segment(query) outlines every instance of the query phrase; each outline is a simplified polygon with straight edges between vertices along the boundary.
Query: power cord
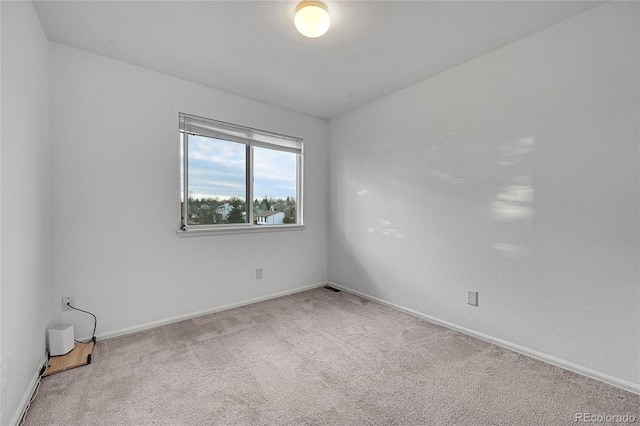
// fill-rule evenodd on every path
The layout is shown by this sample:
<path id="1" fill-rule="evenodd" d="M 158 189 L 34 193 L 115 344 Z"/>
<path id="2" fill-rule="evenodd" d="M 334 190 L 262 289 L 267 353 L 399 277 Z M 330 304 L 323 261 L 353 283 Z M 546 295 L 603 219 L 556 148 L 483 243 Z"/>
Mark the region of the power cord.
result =
<path id="1" fill-rule="evenodd" d="M 37 383 L 32 395 L 25 409 L 20 422 L 18 426 L 24 426 L 29 408 L 35 399 L 38 393 L 41 384 L 42 378 L 46 370 L 49 365 L 48 360 L 42 367 L 40 371 Z M 49 354 L 47 351 L 47 359 L 49 358 Z"/>
<path id="2" fill-rule="evenodd" d="M 71 303 L 67 302 L 67 306 L 70 308 L 93 316 L 94 320 L 94 325 L 92 337 L 88 341 L 84 342 L 77 340 L 73 339 L 77 342 L 83 344 L 87 344 L 91 342 L 92 340 L 95 344 L 95 335 L 97 324 L 97 320 L 96 316 L 92 313 L 75 307 L 69 304 Z"/>

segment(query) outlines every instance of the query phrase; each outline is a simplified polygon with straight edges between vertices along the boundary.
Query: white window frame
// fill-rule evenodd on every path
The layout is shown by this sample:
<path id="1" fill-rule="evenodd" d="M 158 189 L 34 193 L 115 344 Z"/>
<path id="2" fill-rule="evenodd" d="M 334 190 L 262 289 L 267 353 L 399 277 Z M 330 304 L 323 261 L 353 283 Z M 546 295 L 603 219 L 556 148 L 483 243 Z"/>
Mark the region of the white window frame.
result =
<path id="1" fill-rule="evenodd" d="M 181 211 L 181 225 L 177 233 L 180 237 L 242 233 L 300 230 L 304 229 L 303 214 L 303 172 L 304 156 L 302 139 L 271 132 L 183 113 L 179 113 L 179 132 L 182 136 L 182 157 L 183 201 Z M 246 212 L 248 219 L 247 223 L 189 225 L 187 220 L 189 184 L 188 179 L 188 147 L 190 134 L 243 144 L 246 148 Z M 254 179 L 253 175 L 254 147 L 259 147 L 276 150 L 295 153 L 297 158 L 296 171 L 296 224 L 260 225 L 254 225 L 253 199 Z"/>

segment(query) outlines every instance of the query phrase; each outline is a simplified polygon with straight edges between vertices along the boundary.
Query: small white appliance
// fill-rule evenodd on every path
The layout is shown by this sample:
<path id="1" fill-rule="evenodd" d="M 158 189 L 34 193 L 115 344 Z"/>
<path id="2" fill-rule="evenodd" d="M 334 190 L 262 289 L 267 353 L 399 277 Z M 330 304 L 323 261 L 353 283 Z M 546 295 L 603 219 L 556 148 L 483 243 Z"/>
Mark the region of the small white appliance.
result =
<path id="1" fill-rule="evenodd" d="M 56 356 L 63 355 L 74 349 L 74 326 L 66 324 L 58 324 L 53 327 L 48 329 L 49 345 L 49 351 L 51 356 Z"/>

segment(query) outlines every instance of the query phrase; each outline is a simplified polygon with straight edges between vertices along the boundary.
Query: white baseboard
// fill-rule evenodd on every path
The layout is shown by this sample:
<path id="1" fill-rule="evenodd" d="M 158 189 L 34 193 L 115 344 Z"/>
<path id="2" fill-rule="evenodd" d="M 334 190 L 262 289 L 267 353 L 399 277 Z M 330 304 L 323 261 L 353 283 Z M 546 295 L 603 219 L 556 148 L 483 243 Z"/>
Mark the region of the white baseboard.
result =
<path id="1" fill-rule="evenodd" d="M 396 304 L 349 288 L 345 286 L 329 281 L 329 285 L 344 291 L 401 311 L 428 321 L 462 333 L 530 357 L 603 382 L 640 395 L 640 384 L 634 383 L 584 367 L 562 359 L 549 355 L 479 332 L 458 325 Z"/>
<path id="2" fill-rule="evenodd" d="M 300 292 L 320 287 L 325 286 L 327 282 L 322 282 L 293 289 L 243 301 L 181 315 L 163 319 L 134 326 L 106 332 L 102 333 L 96 335 L 96 340 L 101 340 L 113 338 L 153 328 L 164 325 L 182 321 L 198 317 L 209 314 L 218 312 L 243 306 L 268 300 Z M 91 338 L 91 336 L 86 336 L 78 340 L 86 340 Z"/>
<path id="3" fill-rule="evenodd" d="M 48 357 L 45 355 L 36 372 L 28 388 L 19 405 L 18 409 L 15 413 L 10 423 L 11 426 L 15 426 L 19 425 L 32 397 L 38 383 L 39 378 L 41 373 L 42 367 L 48 363 Z"/>

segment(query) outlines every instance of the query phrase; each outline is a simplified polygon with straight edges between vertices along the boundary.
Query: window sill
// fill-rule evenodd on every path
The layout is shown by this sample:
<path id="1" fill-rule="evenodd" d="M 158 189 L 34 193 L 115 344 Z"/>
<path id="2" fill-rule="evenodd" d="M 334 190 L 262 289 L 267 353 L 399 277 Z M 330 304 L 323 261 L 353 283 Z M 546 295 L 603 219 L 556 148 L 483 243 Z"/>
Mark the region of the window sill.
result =
<path id="1" fill-rule="evenodd" d="M 276 225 L 272 226 L 266 225 L 252 225 L 252 226 L 208 228 L 202 229 L 177 230 L 176 233 L 181 238 L 208 236 L 235 234 L 260 233 L 269 232 L 296 231 L 305 230 L 305 225 Z"/>

